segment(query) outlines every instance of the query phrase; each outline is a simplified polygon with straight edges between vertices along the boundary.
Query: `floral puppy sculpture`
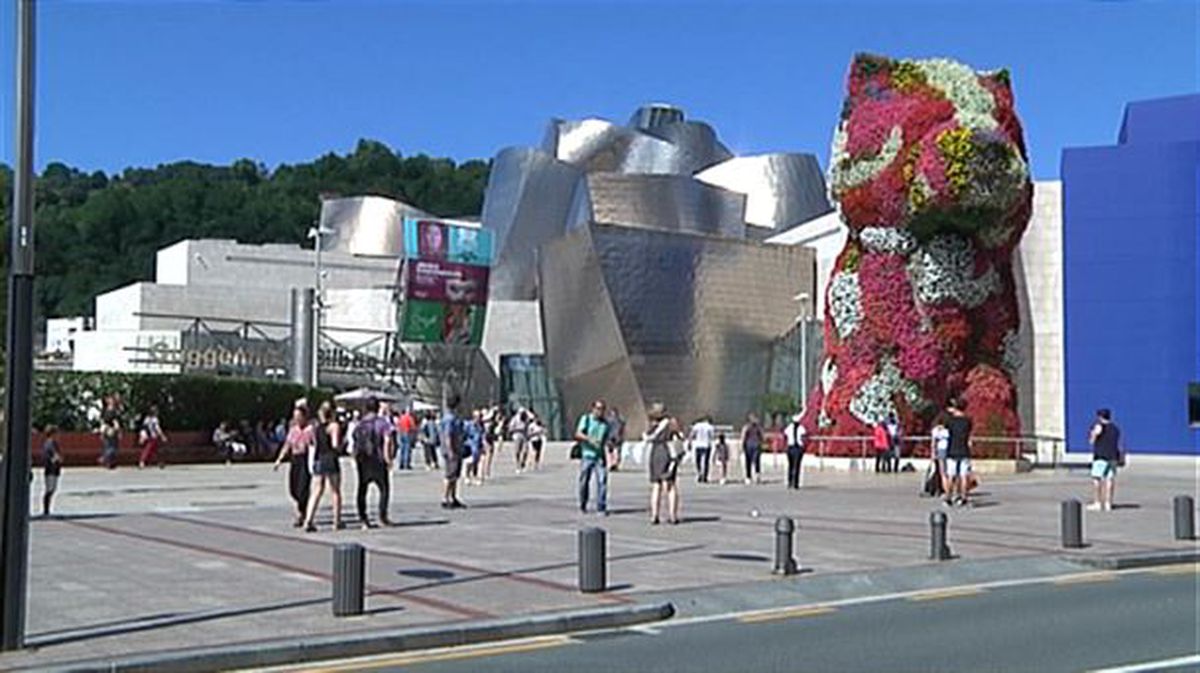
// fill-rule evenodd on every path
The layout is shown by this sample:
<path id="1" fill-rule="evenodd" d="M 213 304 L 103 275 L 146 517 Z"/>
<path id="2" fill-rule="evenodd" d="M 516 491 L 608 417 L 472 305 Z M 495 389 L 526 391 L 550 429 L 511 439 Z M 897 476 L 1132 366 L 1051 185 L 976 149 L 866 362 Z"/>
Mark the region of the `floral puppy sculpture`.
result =
<path id="1" fill-rule="evenodd" d="M 831 191 L 849 231 L 847 244 L 836 260 L 826 295 L 825 361 L 806 416 L 806 426 L 817 435 L 862 435 L 894 411 L 909 433 L 924 432 L 950 396 L 964 398 L 978 435 L 1008 436 L 1020 433 L 1013 374 L 1019 363 L 1017 349 L 1018 312 L 1010 261 L 1030 216 L 1032 192 L 1024 144 L 1007 72 L 978 73 L 957 62 L 942 59 L 913 61 L 859 54 L 850 67 L 847 95 L 833 144 L 829 178 Z"/>

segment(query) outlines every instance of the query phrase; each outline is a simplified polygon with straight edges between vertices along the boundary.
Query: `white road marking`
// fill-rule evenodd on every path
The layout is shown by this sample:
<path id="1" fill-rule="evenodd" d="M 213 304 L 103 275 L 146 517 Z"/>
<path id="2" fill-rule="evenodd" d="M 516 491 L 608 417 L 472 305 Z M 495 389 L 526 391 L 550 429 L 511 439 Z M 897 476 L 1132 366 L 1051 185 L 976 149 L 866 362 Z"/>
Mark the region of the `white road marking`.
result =
<path id="1" fill-rule="evenodd" d="M 1200 664 L 1200 654 L 1194 654 L 1175 658 L 1132 664 L 1095 670 L 1090 673 L 1138 673 Z"/>

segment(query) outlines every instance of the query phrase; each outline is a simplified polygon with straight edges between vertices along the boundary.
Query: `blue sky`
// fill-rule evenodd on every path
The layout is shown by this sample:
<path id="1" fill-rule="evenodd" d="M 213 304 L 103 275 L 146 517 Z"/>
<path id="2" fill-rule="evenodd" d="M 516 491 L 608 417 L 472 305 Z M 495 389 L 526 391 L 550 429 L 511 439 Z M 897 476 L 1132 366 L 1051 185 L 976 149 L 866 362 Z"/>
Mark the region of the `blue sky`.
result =
<path id="1" fill-rule="evenodd" d="M 351 149 L 359 137 L 377 138 L 408 155 L 420 152 L 463 159 L 488 157 L 504 146 L 537 143 L 549 117 L 601 116 L 623 122 L 639 103 L 653 101 L 673 102 L 714 125 L 735 152 L 813 151 L 825 166 L 849 58 L 858 50 L 907 57 L 949 56 L 983 69 L 1010 67 L 1036 177 L 1056 177 L 1062 147 L 1113 143 L 1125 101 L 1200 91 L 1200 10 L 1197 2 L 789 2 L 359 2 L 78 2 L 43 0 L 39 16 L 37 164 L 62 161 L 81 168 L 111 171 L 184 159 L 223 163 L 246 156 L 273 166 Z M 0 158 L 12 164 L 13 2 L 0 3 L 0 110 Z"/>

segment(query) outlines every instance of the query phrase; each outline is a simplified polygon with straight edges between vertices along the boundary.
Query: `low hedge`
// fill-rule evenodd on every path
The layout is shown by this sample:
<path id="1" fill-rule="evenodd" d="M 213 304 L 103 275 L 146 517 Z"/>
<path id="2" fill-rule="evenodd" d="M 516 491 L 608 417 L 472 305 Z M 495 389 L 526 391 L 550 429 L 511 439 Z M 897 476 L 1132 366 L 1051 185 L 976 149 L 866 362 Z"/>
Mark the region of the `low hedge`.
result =
<path id="1" fill-rule="evenodd" d="M 124 404 L 124 422 L 132 427 L 151 405 L 158 405 L 163 427 L 176 430 L 210 430 L 224 420 L 237 421 L 281 418 L 287 416 L 295 400 L 303 396 L 318 403 L 330 398 L 330 391 L 310 388 L 292 383 L 190 375 L 164 375 L 66 371 L 60 372 L 35 372 L 32 417 L 34 427 L 40 428 L 51 423 L 66 431 L 85 431 L 96 429 L 104 395 L 120 393 Z"/>

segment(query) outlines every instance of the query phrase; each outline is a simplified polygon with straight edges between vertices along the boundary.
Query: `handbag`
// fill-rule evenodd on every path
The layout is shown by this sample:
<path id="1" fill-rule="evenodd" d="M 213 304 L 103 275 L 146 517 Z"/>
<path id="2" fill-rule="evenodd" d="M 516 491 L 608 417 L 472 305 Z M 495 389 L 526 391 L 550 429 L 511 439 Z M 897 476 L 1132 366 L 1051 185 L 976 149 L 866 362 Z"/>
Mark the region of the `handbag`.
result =
<path id="1" fill-rule="evenodd" d="M 582 442 L 576 442 L 571 446 L 569 455 L 570 459 L 575 460 L 580 460 L 582 457 L 582 448 L 583 450 Z"/>

